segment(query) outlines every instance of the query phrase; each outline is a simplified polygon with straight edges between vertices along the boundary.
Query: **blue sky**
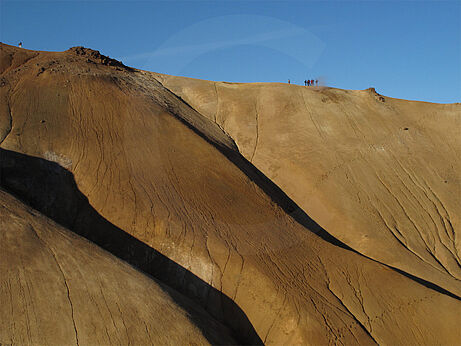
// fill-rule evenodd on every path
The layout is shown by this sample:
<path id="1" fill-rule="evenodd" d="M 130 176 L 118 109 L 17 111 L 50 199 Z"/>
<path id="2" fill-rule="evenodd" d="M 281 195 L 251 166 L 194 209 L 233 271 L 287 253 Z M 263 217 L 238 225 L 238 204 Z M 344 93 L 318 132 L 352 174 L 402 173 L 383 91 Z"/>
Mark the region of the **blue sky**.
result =
<path id="1" fill-rule="evenodd" d="M 372 86 L 385 95 L 400 98 L 444 103 L 461 102 L 461 1 L 224 1 L 52 1 L 0 1 L 0 41 L 15 45 L 21 40 L 27 49 L 61 51 L 77 44 L 96 49 L 131 66 L 147 70 L 196 78 L 237 82 L 286 82 L 289 78 L 293 83 L 302 84 L 305 78 L 318 78 L 328 85 L 348 89 L 364 89 Z"/>

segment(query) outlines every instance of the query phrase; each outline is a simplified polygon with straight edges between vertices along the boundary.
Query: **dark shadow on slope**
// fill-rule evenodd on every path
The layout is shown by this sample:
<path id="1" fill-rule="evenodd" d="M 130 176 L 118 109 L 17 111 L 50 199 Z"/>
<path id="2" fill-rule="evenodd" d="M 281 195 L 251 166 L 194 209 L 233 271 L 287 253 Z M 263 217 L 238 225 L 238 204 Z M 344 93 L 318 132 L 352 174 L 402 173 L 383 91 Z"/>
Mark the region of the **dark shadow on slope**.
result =
<path id="1" fill-rule="evenodd" d="M 251 163 L 241 155 L 227 148 L 222 148 L 221 150 L 227 158 L 231 161 L 238 167 L 254 182 L 276 203 L 289 215 L 300 224 L 326 241 L 342 248 L 353 252 L 361 256 L 383 265 L 426 287 L 461 301 L 460 297 L 433 283 L 413 275 L 395 267 L 386 264 L 364 255 L 349 246 L 333 236 L 329 233 L 311 218 L 273 182 L 268 178 Z"/>
<path id="2" fill-rule="evenodd" d="M 90 204 L 88 200 L 78 189 L 72 173 L 53 162 L 7 150 L 0 149 L 0 186 L 27 204 L 63 226 L 93 242 L 109 252 L 147 274 L 152 276 L 198 303 L 215 318 L 231 329 L 235 340 L 242 344 L 263 344 L 247 317 L 234 301 L 183 267 L 114 225 L 100 215 Z M 218 337 L 205 328 L 201 328 L 204 335 L 213 345 L 217 343 Z M 172 298 L 189 313 L 190 317 L 194 320 L 194 313 L 173 294 Z M 195 320 L 197 327 L 204 326 L 199 320 Z"/>
<path id="3" fill-rule="evenodd" d="M 266 176 L 242 155 L 237 151 L 213 141 L 199 130 L 187 122 L 180 114 L 176 114 L 174 108 L 170 107 L 167 110 L 180 121 L 203 139 L 218 149 L 222 153 L 250 179 L 257 185 L 279 206 L 299 223 L 326 241 L 340 247 L 352 251 L 356 252 L 347 245 L 331 235 L 311 218 L 290 198 L 271 180 Z M 186 105 L 191 111 L 196 113 L 200 117 L 209 120 L 197 111 L 187 102 L 183 98 L 164 86 L 161 82 L 156 79 L 164 89 L 180 102 Z M 209 119 L 210 124 L 216 125 Z M 228 136 L 223 130 L 223 135 Z M 233 143 L 235 142 L 230 138 Z"/>
<path id="4" fill-rule="evenodd" d="M 418 283 L 426 287 L 461 301 L 461 297 L 452 293 L 445 289 L 431 282 L 418 277 L 390 265 L 380 262 L 357 251 L 333 236 L 329 233 L 310 217 L 289 197 L 278 186 L 238 152 L 211 140 L 204 134 L 183 119 L 180 115 L 176 114 L 170 109 L 170 111 L 180 121 L 206 141 L 215 147 L 235 165 L 252 181 L 257 185 L 279 206 L 297 222 L 308 230 L 314 233 L 324 240 L 334 245 L 355 253 L 374 262 L 381 264 Z M 165 89 L 172 94 L 181 102 L 185 103 L 191 110 L 200 114 L 190 105 L 177 95 L 168 89 Z"/>
<path id="5" fill-rule="evenodd" d="M 190 124 L 180 115 L 175 113 L 174 109 L 169 108 L 170 113 L 190 129 L 206 141 L 218 149 L 222 153 L 248 177 L 252 181 L 257 185 L 279 206 L 299 223 L 326 241 L 342 248 L 352 251 L 355 251 L 347 245 L 331 235 L 311 218 L 290 198 L 273 182 L 251 163 L 238 152 L 220 144 L 212 140 L 196 128 Z M 165 89 L 168 92 L 179 101 L 188 106 L 192 111 L 197 113 L 202 118 L 207 119 L 193 108 L 190 104 L 167 88 L 166 88 L 159 82 Z"/>

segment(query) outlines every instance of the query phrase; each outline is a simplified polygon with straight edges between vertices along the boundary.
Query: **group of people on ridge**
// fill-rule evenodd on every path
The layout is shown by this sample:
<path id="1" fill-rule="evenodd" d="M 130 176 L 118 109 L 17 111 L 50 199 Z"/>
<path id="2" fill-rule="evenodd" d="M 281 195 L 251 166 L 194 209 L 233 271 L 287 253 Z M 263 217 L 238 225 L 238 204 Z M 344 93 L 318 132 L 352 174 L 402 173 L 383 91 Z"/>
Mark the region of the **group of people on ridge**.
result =
<path id="1" fill-rule="evenodd" d="M 318 82 L 319 83 L 317 79 L 316 80 L 310 79 L 312 80 L 305 80 L 304 83 L 305 86 L 318 86 Z M 291 80 L 289 78 L 288 80 L 288 84 L 291 84 Z"/>
<path id="2" fill-rule="evenodd" d="M 318 82 L 317 78 L 316 80 L 311 79 L 313 80 L 305 80 L 304 82 L 305 86 L 318 86 Z"/>

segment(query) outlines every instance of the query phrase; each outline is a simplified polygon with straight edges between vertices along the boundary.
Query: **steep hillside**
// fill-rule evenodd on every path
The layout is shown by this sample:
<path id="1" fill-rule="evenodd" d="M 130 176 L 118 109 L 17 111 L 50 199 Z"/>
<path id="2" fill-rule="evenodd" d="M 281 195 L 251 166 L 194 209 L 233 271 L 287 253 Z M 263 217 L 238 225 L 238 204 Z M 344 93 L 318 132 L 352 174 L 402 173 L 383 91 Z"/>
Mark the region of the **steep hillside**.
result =
<path id="1" fill-rule="evenodd" d="M 216 123 L 234 139 L 242 154 L 273 181 L 307 213 L 331 234 L 362 254 L 437 284 L 457 294 L 461 295 L 461 238 L 460 229 L 461 183 L 460 179 L 461 163 L 461 104 L 443 105 L 394 99 L 382 96 L 372 89 L 361 91 L 352 91 L 321 87 L 305 87 L 271 83 L 239 84 L 211 82 L 155 74 L 162 83 L 207 117 Z"/>
<path id="2" fill-rule="evenodd" d="M 2 45 L 2 72 L 0 127 L 4 129 L 1 144 L 1 186 L 51 218 L 190 297 L 203 306 L 210 314 L 230 328 L 239 343 L 295 344 L 358 343 L 453 343 L 460 339 L 459 318 L 461 311 L 459 282 L 451 276 L 436 272 L 423 275 L 424 262 L 420 271 L 404 272 L 377 262 L 349 249 L 317 224 L 237 151 L 249 157 L 238 135 L 231 133 L 222 122 L 203 116 L 206 112 L 178 92 L 179 97 L 164 87 L 159 75 L 130 69 L 90 50 L 78 48 L 61 53 L 30 52 Z M 282 127 L 281 119 L 273 119 L 273 127 Z M 344 227 L 348 227 L 350 221 L 344 218 Z M 206 96 L 199 103 L 206 107 Z M 329 199 L 336 198 L 332 191 Z"/>
<path id="3" fill-rule="evenodd" d="M 0 321 L 0 340 L 1 344 L 82 345 L 109 344 L 224 344 L 235 343 L 227 330 L 196 305 L 164 285 L 142 274 L 94 245 L 57 225 L 0 190 L 0 309 L 2 317 Z"/>

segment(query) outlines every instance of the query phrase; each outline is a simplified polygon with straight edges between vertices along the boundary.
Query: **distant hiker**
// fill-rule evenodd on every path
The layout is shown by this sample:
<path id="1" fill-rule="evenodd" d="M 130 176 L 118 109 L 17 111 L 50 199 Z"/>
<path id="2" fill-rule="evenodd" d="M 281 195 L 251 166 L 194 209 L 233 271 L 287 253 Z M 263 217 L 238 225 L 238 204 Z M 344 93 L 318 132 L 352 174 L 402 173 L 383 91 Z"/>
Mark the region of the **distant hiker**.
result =
<path id="1" fill-rule="evenodd" d="M 288 79 L 288 84 L 291 84 L 290 79 Z"/>
<path id="2" fill-rule="evenodd" d="M 307 86 L 307 80 L 304 81 L 305 86 Z"/>
<path id="3" fill-rule="evenodd" d="M 307 80 L 306 84 L 307 82 L 307 86 L 310 86 L 310 80 Z"/>
<path id="4" fill-rule="evenodd" d="M 22 48 L 22 42 L 19 42 L 18 47 L 21 48 Z"/>
<path id="5" fill-rule="evenodd" d="M 310 82 L 310 85 L 313 86 L 314 86 L 314 82 L 313 78 Z"/>
<path id="6" fill-rule="evenodd" d="M 317 87 L 318 85 L 318 80 L 315 80 L 315 83 Z"/>

